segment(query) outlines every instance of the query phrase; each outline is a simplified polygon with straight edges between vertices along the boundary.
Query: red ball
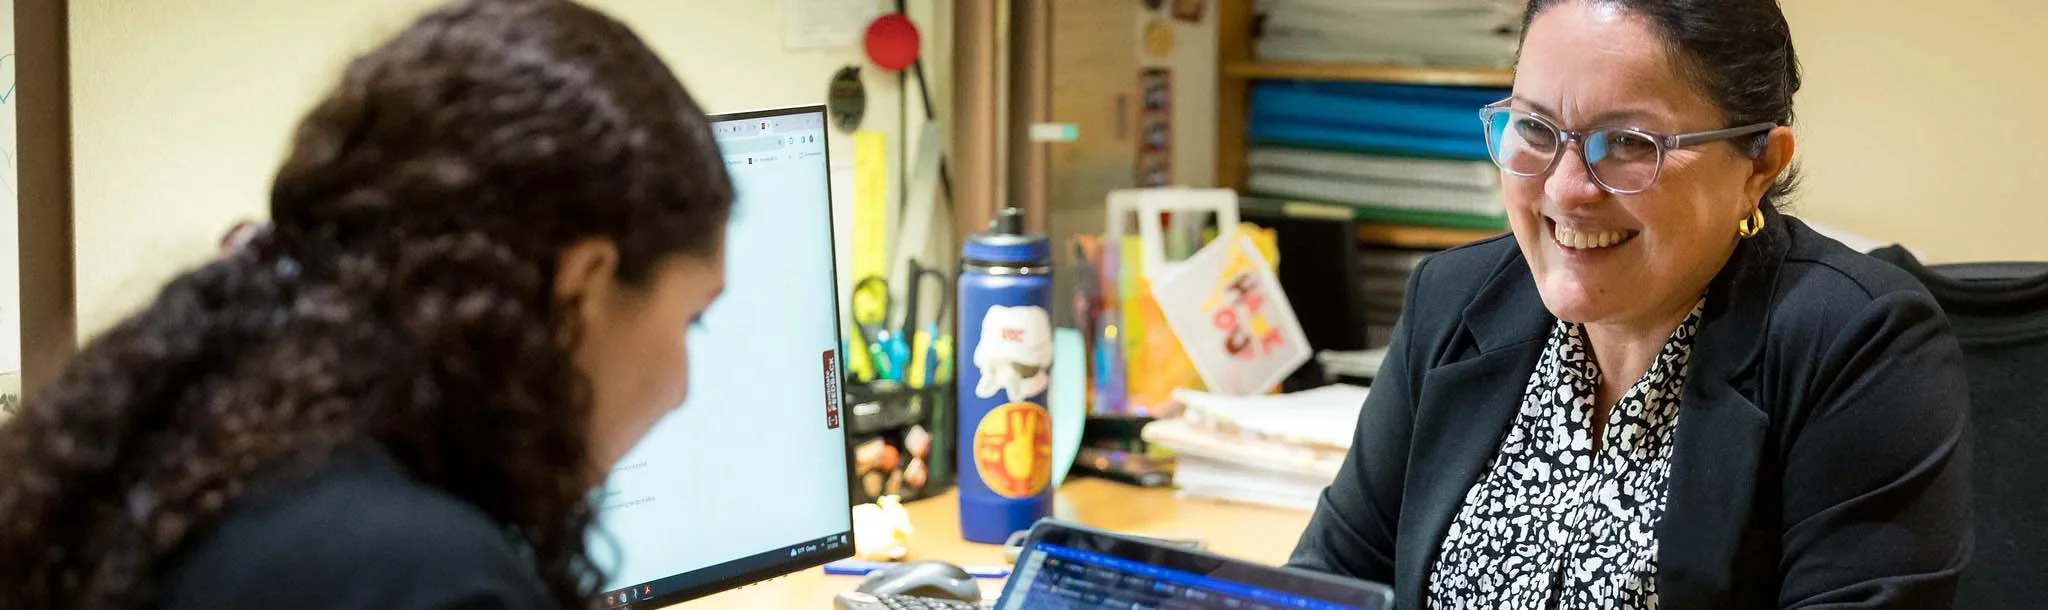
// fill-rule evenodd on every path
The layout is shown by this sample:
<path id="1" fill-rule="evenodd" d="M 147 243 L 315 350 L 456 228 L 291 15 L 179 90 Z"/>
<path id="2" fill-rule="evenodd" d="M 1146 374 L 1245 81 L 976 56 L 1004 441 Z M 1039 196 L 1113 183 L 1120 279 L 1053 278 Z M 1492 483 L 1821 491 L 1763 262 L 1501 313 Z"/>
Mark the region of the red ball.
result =
<path id="1" fill-rule="evenodd" d="M 915 25 L 903 14 L 894 13 L 880 16 L 868 26 L 865 37 L 865 50 L 870 60 L 877 66 L 886 70 L 897 71 L 907 68 L 916 61 L 919 49 L 920 35 Z"/>

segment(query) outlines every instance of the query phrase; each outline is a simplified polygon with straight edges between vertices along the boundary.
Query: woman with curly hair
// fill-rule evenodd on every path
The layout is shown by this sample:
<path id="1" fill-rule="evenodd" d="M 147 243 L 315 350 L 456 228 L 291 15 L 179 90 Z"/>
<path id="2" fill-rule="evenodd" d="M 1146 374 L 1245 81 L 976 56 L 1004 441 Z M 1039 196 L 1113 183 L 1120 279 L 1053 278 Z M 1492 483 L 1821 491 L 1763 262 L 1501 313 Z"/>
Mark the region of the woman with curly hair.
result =
<path id="1" fill-rule="evenodd" d="M 90 343 L 0 431 L 0 603 L 10 608 L 535 608 L 587 606 L 601 580 L 584 541 L 593 516 L 590 491 L 621 456 L 687 391 L 686 329 L 723 289 L 723 237 L 734 194 L 702 112 L 664 64 L 622 24 L 567 0 L 464 0 L 433 12 L 348 66 L 340 83 L 302 122 L 272 188 L 270 229 L 231 255 L 177 276 L 145 307 Z"/>

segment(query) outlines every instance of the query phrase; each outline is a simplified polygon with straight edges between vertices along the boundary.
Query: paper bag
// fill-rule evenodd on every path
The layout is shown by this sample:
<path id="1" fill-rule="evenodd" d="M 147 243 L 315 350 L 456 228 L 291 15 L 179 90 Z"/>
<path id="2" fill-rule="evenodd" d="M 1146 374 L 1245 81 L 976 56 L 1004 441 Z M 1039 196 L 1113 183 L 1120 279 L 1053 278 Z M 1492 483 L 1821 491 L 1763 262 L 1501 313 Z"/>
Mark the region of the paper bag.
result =
<path id="1" fill-rule="evenodd" d="M 1249 395 L 1265 392 L 1280 383 L 1313 355 L 1309 343 L 1272 267 L 1253 240 L 1241 230 L 1231 230 L 1167 273 L 1152 275 L 1151 292 L 1166 321 L 1211 393 L 1230 395 Z"/>

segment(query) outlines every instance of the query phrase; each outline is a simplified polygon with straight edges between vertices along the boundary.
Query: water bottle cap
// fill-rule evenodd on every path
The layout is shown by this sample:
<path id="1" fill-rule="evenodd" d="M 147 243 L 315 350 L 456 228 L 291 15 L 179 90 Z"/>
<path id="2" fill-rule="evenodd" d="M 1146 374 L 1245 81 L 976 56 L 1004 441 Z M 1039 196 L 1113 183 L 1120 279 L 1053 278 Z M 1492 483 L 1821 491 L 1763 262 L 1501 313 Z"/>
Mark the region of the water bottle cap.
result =
<path id="1" fill-rule="evenodd" d="M 1022 211 L 1013 207 L 1005 207 L 992 218 L 987 232 L 971 236 L 963 248 L 963 258 L 971 262 L 990 264 L 1044 264 L 1050 261 L 1051 255 L 1049 240 L 1045 237 L 1024 234 Z"/>

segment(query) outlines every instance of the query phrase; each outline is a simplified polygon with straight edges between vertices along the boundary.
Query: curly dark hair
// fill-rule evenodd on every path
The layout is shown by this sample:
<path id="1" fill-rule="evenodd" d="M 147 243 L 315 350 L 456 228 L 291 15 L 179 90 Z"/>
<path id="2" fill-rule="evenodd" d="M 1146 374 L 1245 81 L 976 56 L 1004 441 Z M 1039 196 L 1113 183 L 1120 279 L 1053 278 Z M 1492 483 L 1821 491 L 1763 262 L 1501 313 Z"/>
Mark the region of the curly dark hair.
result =
<path id="1" fill-rule="evenodd" d="M 587 605 L 603 577 L 585 547 L 595 466 L 585 447 L 591 409 L 589 382 L 572 364 L 574 306 L 553 296 L 558 253 L 572 242 L 600 236 L 618 244 L 620 281 L 639 285 L 666 257 L 716 255 L 734 194 L 703 113 L 662 61 L 621 23 L 566 0 L 464 0 L 432 12 L 348 66 L 340 83 L 300 124 L 271 194 L 272 229 L 232 256 L 181 274 L 140 311 L 93 340 L 0 430 L 0 596 L 10 608 L 132 608 L 148 605 L 161 562 L 213 525 L 258 475 L 318 462 L 345 444 L 368 440 L 382 444 L 415 478 L 478 506 L 528 550 L 547 589 L 565 608 Z"/>

